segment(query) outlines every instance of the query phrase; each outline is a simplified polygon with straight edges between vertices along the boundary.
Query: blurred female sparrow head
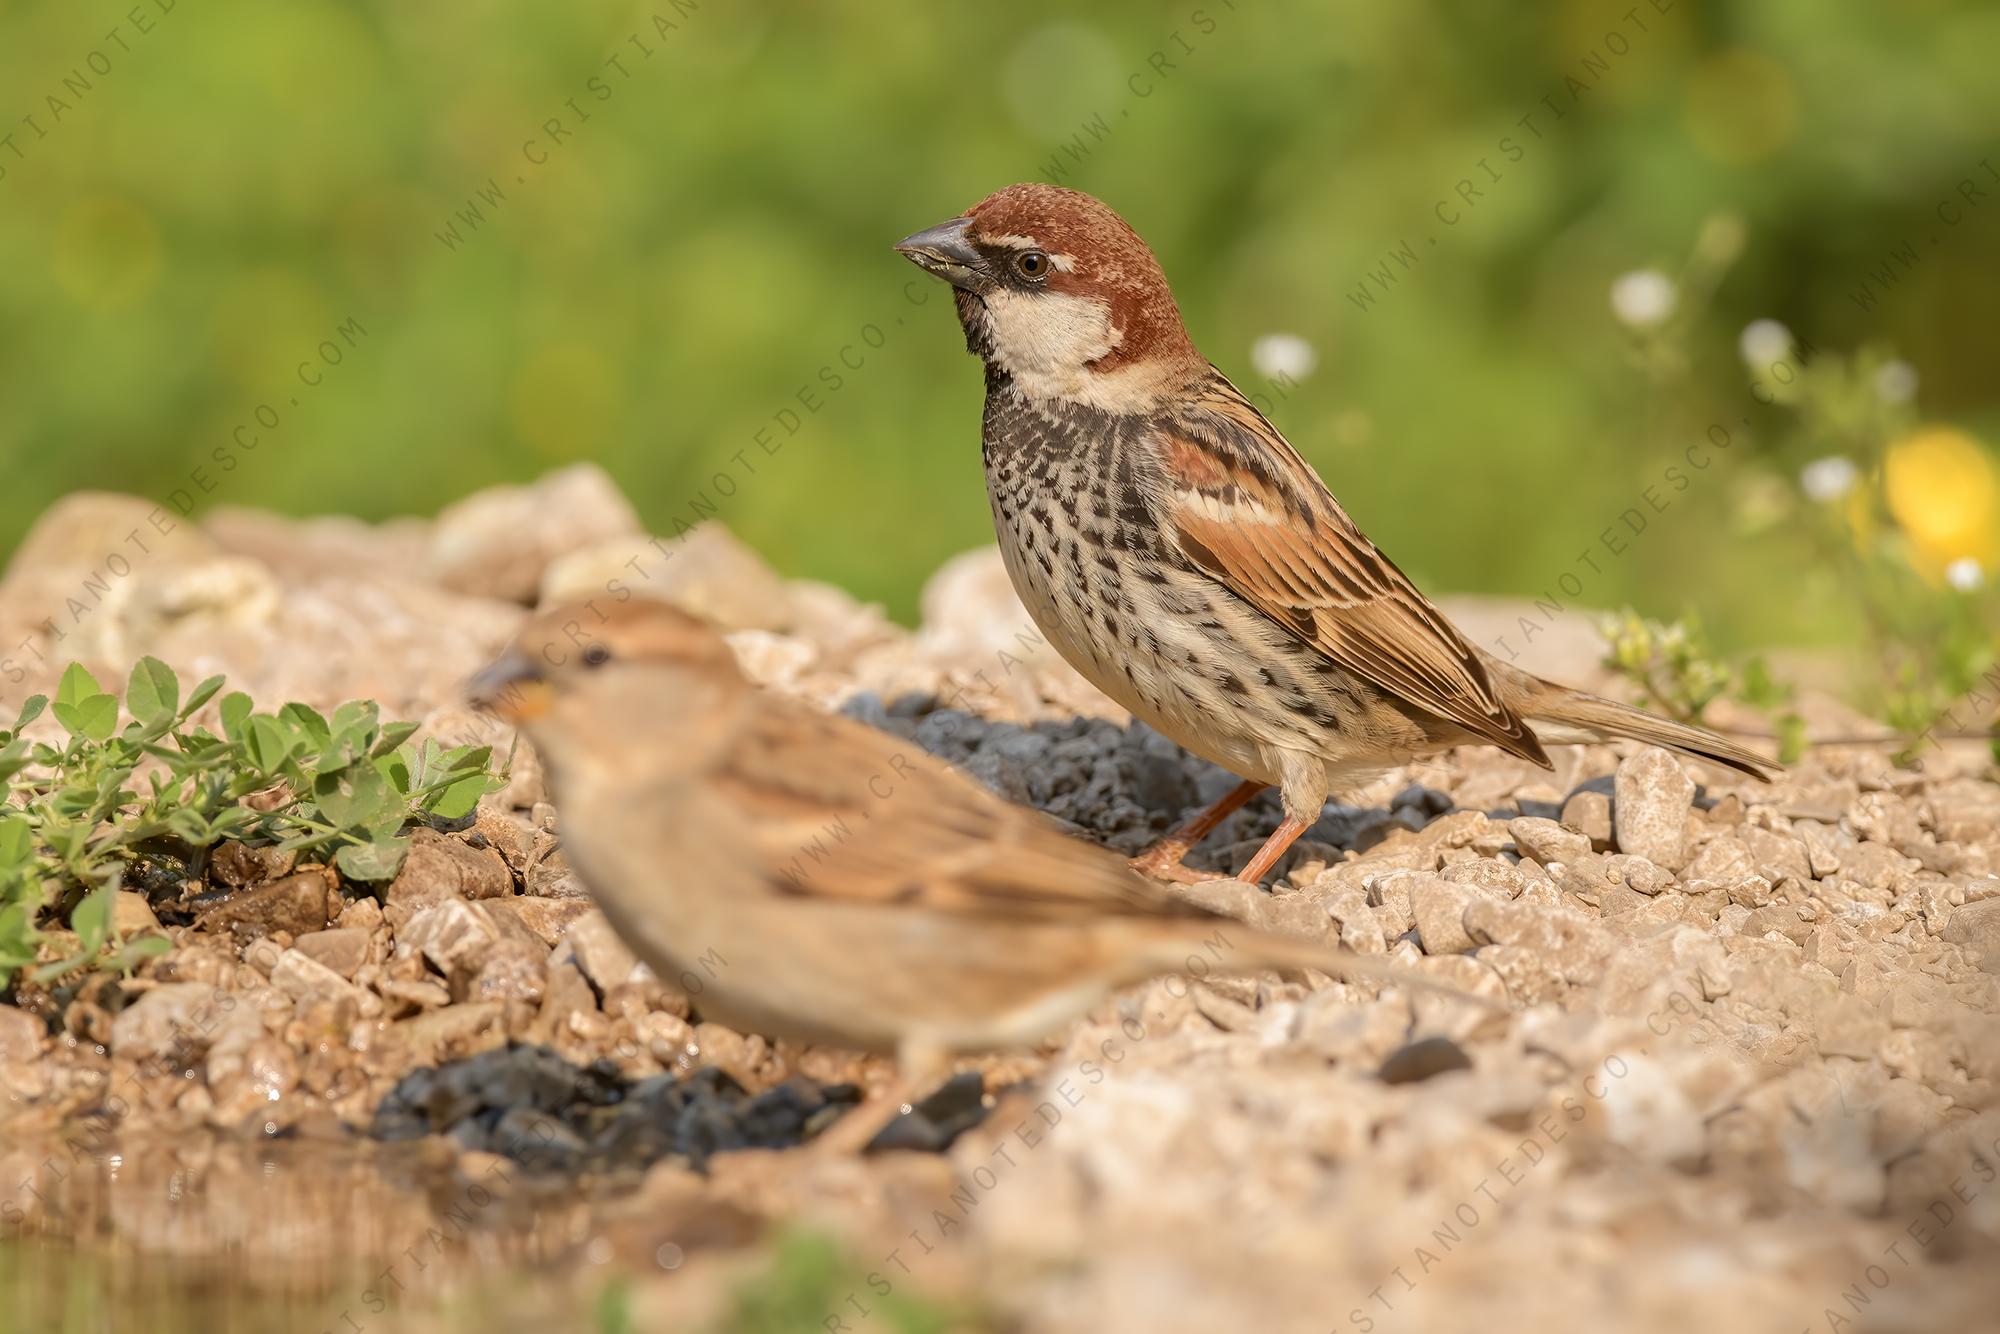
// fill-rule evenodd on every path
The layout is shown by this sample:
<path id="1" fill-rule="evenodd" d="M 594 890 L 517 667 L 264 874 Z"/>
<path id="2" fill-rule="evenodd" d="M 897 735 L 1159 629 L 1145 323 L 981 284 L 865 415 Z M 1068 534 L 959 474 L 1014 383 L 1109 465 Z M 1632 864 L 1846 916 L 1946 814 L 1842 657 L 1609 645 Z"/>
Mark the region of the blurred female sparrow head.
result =
<path id="1" fill-rule="evenodd" d="M 727 738 L 723 709 L 745 686 L 727 642 L 701 621 L 662 603 L 639 602 L 600 612 L 587 604 L 563 608 L 531 620 L 508 649 L 473 680 L 469 691 L 474 702 L 523 728 L 555 773 L 615 761 L 629 768 L 634 778 L 664 778 L 701 767 Z M 675 745 L 634 747 L 629 738 L 649 733 L 662 722 L 672 722 Z"/>

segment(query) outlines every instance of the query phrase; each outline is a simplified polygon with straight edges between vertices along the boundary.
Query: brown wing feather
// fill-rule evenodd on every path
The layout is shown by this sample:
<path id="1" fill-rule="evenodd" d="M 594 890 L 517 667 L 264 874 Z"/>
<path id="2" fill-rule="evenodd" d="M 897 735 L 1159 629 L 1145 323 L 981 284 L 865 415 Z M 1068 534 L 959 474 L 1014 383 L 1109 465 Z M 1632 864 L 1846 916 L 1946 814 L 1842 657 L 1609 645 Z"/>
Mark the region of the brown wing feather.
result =
<path id="1" fill-rule="evenodd" d="M 1521 757 L 1546 765 L 1548 759 L 1527 723 L 1500 697 L 1479 657 L 1447 619 L 1351 520 L 1304 459 L 1219 372 L 1195 404 L 1162 421 L 1155 434 L 1168 488 L 1159 512 L 1162 528 L 1191 560 L 1285 630 L 1386 692 Z"/>
<path id="2" fill-rule="evenodd" d="M 1112 916 L 1163 918 L 1214 916 L 1169 895 L 1134 872 L 1116 855 L 1067 835 L 1037 813 L 1006 802 L 913 744 L 853 720 L 821 713 L 797 701 L 769 695 L 717 769 L 696 780 L 742 815 L 773 893 L 806 895 L 817 902 L 888 906 L 957 915 L 993 915 L 1016 921 L 1086 922 Z"/>

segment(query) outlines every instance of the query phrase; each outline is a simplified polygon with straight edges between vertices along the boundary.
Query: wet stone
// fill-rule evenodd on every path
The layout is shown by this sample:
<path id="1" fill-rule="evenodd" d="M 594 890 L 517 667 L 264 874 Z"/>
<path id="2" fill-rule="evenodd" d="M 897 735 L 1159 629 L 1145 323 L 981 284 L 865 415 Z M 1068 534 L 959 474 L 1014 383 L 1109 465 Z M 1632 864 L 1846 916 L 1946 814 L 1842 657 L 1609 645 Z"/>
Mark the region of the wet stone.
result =
<path id="1" fill-rule="evenodd" d="M 1459 1044 L 1446 1037 L 1430 1037 L 1407 1044 L 1390 1053 L 1378 1071 L 1378 1078 L 1388 1085 L 1420 1082 L 1449 1072 L 1474 1068 L 1471 1059 Z"/>
<path id="2" fill-rule="evenodd" d="M 316 867 L 271 882 L 217 896 L 207 896 L 194 902 L 202 911 L 196 922 L 197 929 L 228 931 L 240 940 L 250 940 L 283 931 L 295 936 L 326 929 L 330 913 L 337 915 L 342 905 L 330 874 L 323 868 Z"/>
<path id="3" fill-rule="evenodd" d="M 13 1007 L 0 1007 L 0 1065 L 11 1066 L 24 1065 L 34 1060 L 39 1055 L 41 1044 L 47 1032 L 47 1025 L 34 1015 Z"/>
<path id="4" fill-rule="evenodd" d="M 942 1153 L 962 1133 L 980 1123 L 986 1114 L 983 1077 L 976 1071 L 965 1071 L 955 1075 L 939 1088 L 893 1120 L 870 1141 L 867 1151 L 908 1150 Z"/>
<path id="5" fill-rule="evenodd" d="M 1560 819 L 1562 824 L 1578 830 L 1590 840 L 1592 850 L 1600 852 L 1609 851 L 1614 845 L 1610 794 L 1602 791 L 1584 789 L 1573 793 L 1562 808 Z"/>
<path id="6" fill-rule="evenodd" d="M 405 1075 L 379 1104 L 370 1133 L 386 1141 L 445 1135 L 466 1150 L 501 1154 L 532 1170 L 562 1172 L 643 1167 L 666 1157 L 684 1157 L 697 1164 L 722 1151 L 791 1148 L 862 1099 L 858 1090 L 848 1084 L 820 1085 L 798 1076 L 753 1095 L 725 1072 L 709 1066 L 682 1077 L 668 1073 L 628 1082 L 607 1061 L 579 1067 L 545 1047 L 515 1044 Z M 893 1147 L 942 1149 L 984 1114 L 978 1074 L 958 1077 L 899 1121 Z"/>
<path id="7" fill-rule="evenodd" d="M 480 900 L 512 894 L 514 878 L 501 854 L 491 847 L 473 848 L 463 841 L 421 827 L 413 832 L 409 851 L 398 874 L 383 896 L 391 907 L 422 908 L 455 899 Z"/>
<path id="8" fill-rule="evenodd" d="M 369 933 L 357 928 L 336 928 L 299 935 L 293 946 L 300 953 L 327 967 L 343 978 L 351 980 L 368 957 L 370 946 Z"/>
<path id="9" fill-rule="evenodd" d="M 961 769 L 1007 799 L 1036 808 L 1125 855 L 1136 855 L 1187 814 L 1226 792 L 1236 780 L 1139 723 L 1121 726 L 1099 719 L 1044 720 L 1025 725 L 990 720 L 913 697 L 887 703 L 863 693 L 846 703 L 844 713 L 910 741 Z M 1256 797 L 1217 834 L 1189 854 L 1186 864 L 1199 869 L 1230 870 L 1230 830 L 1267 832 L 1283 818 L 1275 791 Z M 1306 838 L 1341 846 L 1353 837 L 1353 829 L 1332 813 L 1307 833 Z"/>
<path id="10" fill-rule="evenodd" d="M 275 846 L 252 847 L 236 841 L 224 841 L 217 846 L 209 861 L 209 873 L 215 881 L 232 888 L 242 888 L 267 882 L 288 874 L 296 864 L 298 853 L 290 849 L 281 850 Z"/>

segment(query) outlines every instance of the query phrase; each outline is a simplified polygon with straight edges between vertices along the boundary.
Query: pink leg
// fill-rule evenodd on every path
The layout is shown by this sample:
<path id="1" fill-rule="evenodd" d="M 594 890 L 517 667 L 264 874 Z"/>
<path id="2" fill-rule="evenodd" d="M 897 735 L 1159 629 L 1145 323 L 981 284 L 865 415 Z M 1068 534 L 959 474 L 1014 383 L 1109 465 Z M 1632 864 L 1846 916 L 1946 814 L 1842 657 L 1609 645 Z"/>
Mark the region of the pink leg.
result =
<path id="1" fill-rule="evenodd" d="M 1192 871 L 1181 864 L 1186 854 L 1210 834 L 1227 818 L 1268 785 L 1251 780 L 1245 780 L 1212 805 L 1172 832 L 1130 862 L 1132 868 L 1152 878 L 1175 881 L 1228 878 L 1217 874 Z"/>
<path id="2" fill-rule="evenodd" d="M 1309 826 L 1306 822 L 1287 816 L 1237 878 L 1253 885 L 1259 882 Z"/>

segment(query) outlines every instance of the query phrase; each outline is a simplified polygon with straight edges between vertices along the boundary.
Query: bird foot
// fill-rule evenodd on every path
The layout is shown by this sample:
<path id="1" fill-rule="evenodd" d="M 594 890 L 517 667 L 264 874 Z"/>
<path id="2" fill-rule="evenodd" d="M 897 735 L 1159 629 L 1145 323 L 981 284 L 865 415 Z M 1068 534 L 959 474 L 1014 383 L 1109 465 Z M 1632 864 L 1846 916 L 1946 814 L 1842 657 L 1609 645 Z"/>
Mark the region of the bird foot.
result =
<path id="1" fill-rule="evenodd" d="M 872 1096 L 818 1133 L 808 1144 L 807 1151 L 817 1157 L 838 1159 L 860 1157 L 888 1125 L 907 1110 L 904 1100 L 907 1084 L 899 1080 L 886 1091 Z"/>
<path id="2" fill-rule="evenodd" d="M 1132 869 L 1149 878 L 1169 883 L 1192 884 L 1231 879 L 1227 873 L 1199 870 L 1185 866 L 1177 855 L 1170 858 L 1153 855 L 1143 855 L 1128 861 Z"/>

